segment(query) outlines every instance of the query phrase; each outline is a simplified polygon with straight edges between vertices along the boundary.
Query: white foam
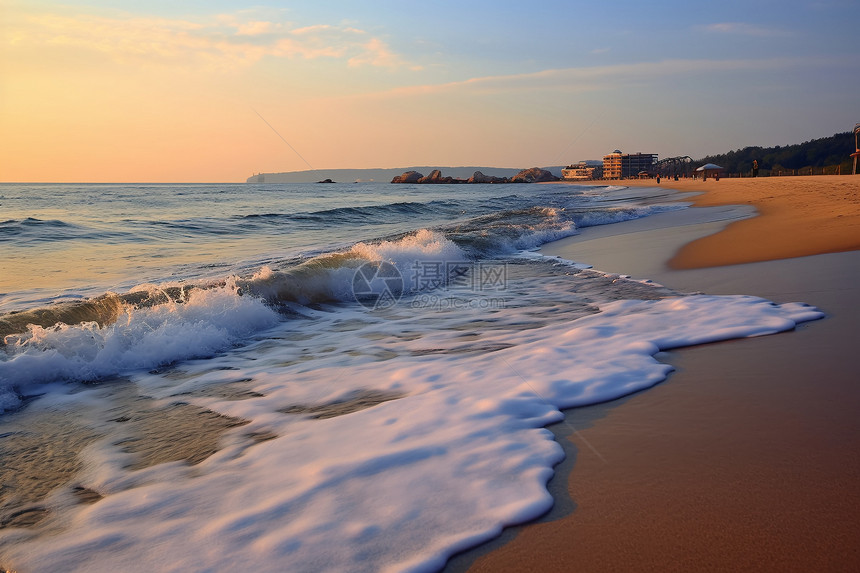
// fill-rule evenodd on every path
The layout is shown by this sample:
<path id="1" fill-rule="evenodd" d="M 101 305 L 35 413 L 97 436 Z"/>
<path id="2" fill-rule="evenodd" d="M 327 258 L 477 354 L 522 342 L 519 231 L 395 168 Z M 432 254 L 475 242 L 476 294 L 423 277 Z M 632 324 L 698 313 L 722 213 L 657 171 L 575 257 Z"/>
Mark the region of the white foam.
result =
<path id="1" fill-rule="evenodd" d="M 582 214 L 578 223 L 578 227 L 586 227 L 597 226 L 627 221 L 642 218 L 661 213 L 686 209 L 687 205 L 674 204 L 669 205 L 658 205 L 627 207 L 620 207 L 590 211 Z"/>
<path id="2" fill-rule="evenodd" d="M 592 272 L 614 280 L 620 279 L 628 282 L 632 282 L 655 287 L 661 287 L 664 286 L 650 279 L 644 279 L 636 278 L 631 276 L 594 269 L 592 265 L 569 260 L 556 255 L 547 255 L 535 250 L 518 253 L 517 258 L 522 258 L 534 260 L 539 260 L 552 261 L 554 265 L 563 266 L 574 269 L 583 270 L 588 269 Z"/>
<path id="3" fill-rule="evenodd" d="M 439 232 L 421 230 L 399 240 L 356 244 L 349 251 L 341 266 L 316 268 L 293 275 L 276 272 L 265 266 L 248 280 L 229 279 L 224 287 L 191 290 L 186 300 L 144 308 L 127 307 L 115 323 L 102 327 L 94 322 L 45 328 L 31 325 L 25 334 L 7 337 L 5 353 L 0 353 L 0 412 L 20 405 L 19 395 L 34 391 L 37 385 L 54 381 L 98 379 L 140 369 L 150 369 L 177 361 L 213 355 L 278 322 L 277 314 L 266 306 L 262 300 L 283 302 L 294 300 L 304 304 L 318 300 L 353 301 L 353 281 L 357 267 L 364 262 L 386 262 L 394 265 L 402 277 L 406 291 L 419 290 L 414 266 L 423 261 L 464 261 L 467 255 Z M 140 285 L 131 292 L 158 290 L 169 285 Z M 243 289 L 252 291 L 255 296 L 239 296 Z"/>
<path id="4" fill-rule="evenodd" d="M 601 305 L 602 313 L 525 330 L 517 328 L 530 309 L 441 313 L 423 312 L 363 313 L 343 310 L 303 324 L 285 323 L 274 338 L 283 344 L 262 344 L 206 363 L 186 365 L 186 372 L 209 384 L 225 374 L 216 367 L 229 363 L 231 376 L 253 379 L 253 388 L 265 396 L 239 401 L 195 397 L 192 402 L 252 422 L 231 435 L 224 448 L 189 472 L 150 473 L 136 483 L 127 471 L 107 467 L 106 443 L 90 449 L 83 485 L 106 495 L 100 502 L 75 510 L 66 528 L 49 537 L 18 541 L 8 552 L 8 562 L 22 569 L 100 572 L 147 570 L 198 571 L 238 569 L 252 571 L 434 571 L 454 552 L 496 535 L 503 526 L 535 518 L 552 505 L 545 485 L 563 454 L 544 425 L 562 419 L 561 408 L 605 401 L 645 388 L 663 380 L 670 368 L 652 358 L 658 350 L 727 338 L 773 333 L 821 316 L 816 310 L 801 304 L 776 305 L 754 297 L 692 296 L 649 301 L 625 300 Z M 324 404 L 348 398 L 361 389 L 403 394 L 402 398 L 338 417 L 323 419 L 277 411 L 290 406 Z M 136 382 L 156 396 L 176 384 L 167 378 L 140 374 Z M 454 332 L 481 336 L 474 346 L 495 347 L 499 351 L 471 351 Z M 278 438 L 254 445 L 243 434 L 256 431 L 276 433 Z M 496 330 L 470 331 L 463 326 L 486 319 L 499 321 Z M 348 337 L 336 328 L 345 321 L 353 326 Z M 301 343 L 285 342 L 300 333 Z M 15 534 L 0 532 L 1 541 Z"/>
<path id="5" fill-rule="evenodd" d="M 150 369 L 180 360 L 211 355 L 229 348 L 237 342 L 278 322 L 277 314 L 256 298 L 239 296 L 234 287 L 228 285 L 220 288 L 191 290 L 186 300 L 142 308 L 126 307 L 122 315 L 113 323 L 103 327 L 94 322 L 71 325 L 60 324 L 49 328 L 30 325 L 27 334 L 6 337 L 5 355 L 0 362 L 0 386 L 7 397 L 31 391 L 35 385 L 61 380 L 91 380 L 138 369 Z M 18 404 L 10 398 L 3 403 L 8 408 Z"/>
<path id="6" fill-rule="evenodd" d="M 424 262 L 466 261 L 467 257 L 464 251 L 441 233 L 425 229 L 421 229 L 415 233 L 408 235 L 397 241 L 385 241 L 378 243 L 359 243 L 350 248 L 350 253 L 361 259 L 376 262 L 387 262 L 393 264 L 398 270 L 404 281 L 405 291 L 420 290 L 420 285 L 415 273 L 415 265 Z"/>
<path id="7" fill-rule="evenodd" d="M 577 226 L 571 223 L 558 228 L 542 229 L 535 230 L 524 234 L 514 241 L 514 246 L 517 251 L 537 248 L 543 244 L 577 234 Z"/>

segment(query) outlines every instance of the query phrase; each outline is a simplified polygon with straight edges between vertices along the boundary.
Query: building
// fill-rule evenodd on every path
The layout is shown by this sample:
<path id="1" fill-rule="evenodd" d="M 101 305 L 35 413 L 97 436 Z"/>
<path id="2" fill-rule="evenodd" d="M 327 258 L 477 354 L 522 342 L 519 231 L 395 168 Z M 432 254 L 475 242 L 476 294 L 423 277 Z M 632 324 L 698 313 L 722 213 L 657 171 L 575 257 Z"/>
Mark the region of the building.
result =
<path id="1" fill-rule="evenodd" d="M 584 180 L 601 179 L 603 169 L 601 161 L 581 161 L 576 164 L 572 164 L 561 170 L 563 180 Z"/>
<path id="2" fill-rule="evenodd" d="M 603 159 L 603 177 L 606 179 L 621 179 L 621 172 L 622 154 L 620 150 L 616 150 L 611 153 L 604 156 Z"/>
<path id="3" fill-rule="evenodd" d="M 632 177 L 638 177 L 641 173 L 645 173 L 650 176 L 656 174 L 656 166 L 658 159 L 658 154 L 651 154 L 635 153 L 637 154 L 622 155 L 622 163 L 621 178 Z"/>
<path id="4" fill-rule="evenodd" d="M 656 172 L 656 166 L 658 158 L 658 154 L 645 154 L 641 153 L 631 154 L 622 154 L 621 150 L 616 150 L 611 153 L 603 156 L 603 177 L 606 179 L 613 179 L 636 178 L 643 172 L 652 175 Z"/>

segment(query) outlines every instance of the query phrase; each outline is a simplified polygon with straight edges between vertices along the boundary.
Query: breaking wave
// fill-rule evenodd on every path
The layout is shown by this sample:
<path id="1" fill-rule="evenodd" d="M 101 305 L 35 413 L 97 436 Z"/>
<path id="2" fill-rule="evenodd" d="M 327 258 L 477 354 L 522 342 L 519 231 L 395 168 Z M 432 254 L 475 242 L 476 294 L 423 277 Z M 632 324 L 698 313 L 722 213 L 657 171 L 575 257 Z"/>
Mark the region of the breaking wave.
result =
<path id="1" fill-rule="evenodd" d="M 212 355 L 238 344 L 274 324 L 303 314 L 300 307 L 329 303 L 356 303 L 354 284 L 357 270 L 367 263 L 392 265 L 402 278 L 403 293 L 441 286 L 449 277 L 443 275 L 437 283 L 420 282 L 415 270 L 420 265 L 471 261 L 508 255 L 577 233 L 577 227 L 611 223 L 647 215 L 665 207 L 635 207 L 592 210 L 534 206 L 479 215 L 447 225 L 357 243 L 348 248 L 299 260 L 281 261 L 266 265 L 250 275 L 174 283 L 140 285 L 124 293 L 109 293 L 96 297 L 0 315 L 0 407 L 13 407 L 32 385 L 65 380 L 94 380 L 136 369 L 150 369 L 177 361 Z M 380 208 L 406 214 L 415 209 L 441 208 L 433 203 L 395 203 Z M 343 208 L 327 211 L 325 216 L 368 217 L 361 208 Z M 253 216 L 258 223 L 276 215 Z"/>

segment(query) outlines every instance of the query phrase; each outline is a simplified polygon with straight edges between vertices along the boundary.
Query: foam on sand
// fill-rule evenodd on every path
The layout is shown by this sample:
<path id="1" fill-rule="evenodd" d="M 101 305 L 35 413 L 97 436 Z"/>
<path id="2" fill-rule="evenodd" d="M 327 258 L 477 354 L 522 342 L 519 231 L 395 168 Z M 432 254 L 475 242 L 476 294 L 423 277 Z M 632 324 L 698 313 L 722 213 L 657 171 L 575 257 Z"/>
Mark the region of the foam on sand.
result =
<path id="1" fill-rule="evenodd" d="M 5 562 L 27 569 L 84 571 L 149 570 L 203 571 L 233 567 L 257 571 L 430 571 L 440 569 L 451 554 L 497 535 L 503 526 L 536 518 L 553 504 L 545 485 L 564 453 L 544 425 L 564 419 L 559 409 L 609 400 L 659 383 L 671 368 L 652 357 L 658 350 L 736 337 L 772 334 L 823 315 L 802 303 L 777 305 L 756 297 L 699 295 L 648 300 L 622 300 L 600 304 L 600 313 L 526 329 L 518 327 L 531 309 L 505 309 L 489 317 L 484 312 L 416 315 L 398 307 L 385 316 L 340 309 L 308 321 L 283 323 L 270 339 L 220 357 L 183 366 L 183 377 L 141 375 L 135 379 L 150 396 L 167 400 L 181 390 L 189 402 L 251 423 L 231 434 L 221 450 L 193 468 L 177 463 L 132 472 L 124 468 L 108 443 L 98 442 L 86 449 L 82 485 L 106 497 L 65 515 L 63 529 L 43 538 L 16 531 L 0 532 Z M 500 325 L 481 334 L 479 346 L 495 351 L 467 352 L 450 328 L 439 335 L 411 336 L 405 325 L 421 321 L 473 321 L 493 319 Z M 238 401 L 188 394 L 193 387 L 238 377 L 250 380 L 256 396 Z M 330 418 L 313 416 L 313 409 L 369 395 L 387 398 Z M 332 347 L 307 359 L 302 350 L 312 338 L 315 349 Z M 256 443 L 245 437 L 252 431 L 272 438 Z M 385 348 L 384 357 L 367 350 Z"/>

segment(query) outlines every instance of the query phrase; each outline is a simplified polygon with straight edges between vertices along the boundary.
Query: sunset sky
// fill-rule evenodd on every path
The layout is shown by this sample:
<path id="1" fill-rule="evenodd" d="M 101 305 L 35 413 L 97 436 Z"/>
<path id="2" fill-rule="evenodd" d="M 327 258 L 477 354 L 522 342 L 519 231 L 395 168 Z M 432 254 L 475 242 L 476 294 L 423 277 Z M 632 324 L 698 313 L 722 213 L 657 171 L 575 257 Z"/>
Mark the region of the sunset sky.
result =
<path id="1" fill-rule="evenodd" d="M 858 0 L 674 2 L 450 1 L 299 1 L 252 4 L 225 0 L 164 1 L 96 0 L 74 2 L 0 0 L 0 181 L 242 181 L 254 173 L 330 168 L 398 167 L 415 165 L 548 166 L 598 158 L 615 149 L 697 157 L 752 145 L 786 145 L 850 130 L 860 119 L 860 59 L 856 28 L 860 16 Z"/>

